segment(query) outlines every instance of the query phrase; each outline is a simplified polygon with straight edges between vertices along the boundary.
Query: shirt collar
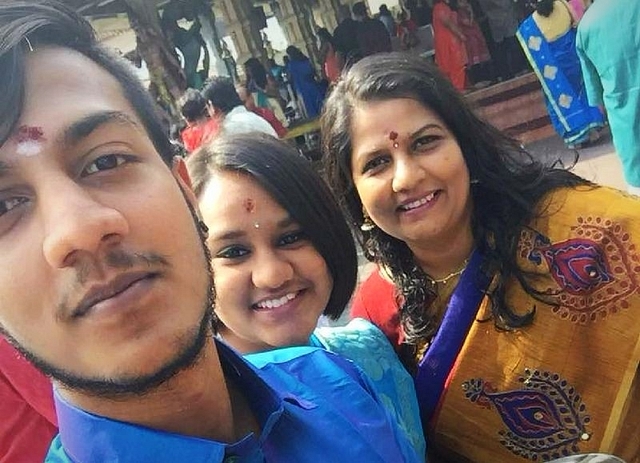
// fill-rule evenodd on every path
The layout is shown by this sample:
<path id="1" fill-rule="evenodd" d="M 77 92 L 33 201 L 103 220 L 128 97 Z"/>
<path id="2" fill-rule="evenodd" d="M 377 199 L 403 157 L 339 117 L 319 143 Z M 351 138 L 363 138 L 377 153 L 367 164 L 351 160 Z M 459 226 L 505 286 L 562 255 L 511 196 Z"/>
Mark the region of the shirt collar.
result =
<path id="1" fill-rule="evenodd" d="M 304 408 L 304 399 L 299 404 L 287 394 L 280 395 L 259 377 L 257 371 L 234 351 L 223 343 L 216 340 L 216 345 L 223 370 L 227 379 L 232 379 L 244 393 L 262 429 L 259 441 L 251 434 L 236 443 L 230 444 L 170 433 L 110 419 L 83 411 L 65 400 L 55 391 L 54 396 L 60 431 L 59 437 L 67 454 L 72 460 L 85 463 L 111 461 L 130 463 L 145 461 L 163 462 L 188 461 L 192 463 L 222 461 L 225 455 L 236 455 L 240 456 L 260 453 L 260 446 L 268 437 L 271 430 L 284 411 L 284 401 Z"/>

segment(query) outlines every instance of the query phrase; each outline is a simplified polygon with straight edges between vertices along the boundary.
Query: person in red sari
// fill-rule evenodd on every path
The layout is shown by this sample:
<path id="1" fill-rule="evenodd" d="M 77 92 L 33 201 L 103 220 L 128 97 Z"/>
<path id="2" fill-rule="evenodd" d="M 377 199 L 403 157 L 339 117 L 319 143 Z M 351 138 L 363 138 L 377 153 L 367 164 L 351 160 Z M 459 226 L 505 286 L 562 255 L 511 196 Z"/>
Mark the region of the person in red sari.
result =
<path id="1" fill-rule="evenodd" d="M 469 78 L 473 81 L 474 77 L 472 70 L 477 68 L 481 65 L 491 60 L 491 56 L 487 46 L 486 41 L 478 24 L 475 19 L 472 7 L 468 0 L 459 0 L 457 13 L 458 17 L 458 25 L 465 38 L 464 43 L 467 55 L 467 62 L 469 74 Z"/>
<path id="2" fill-rule="evenodd" d="M 465 89 L 466 85 L 466 75 L 467 55 L 465 47 L 466 38 L 459 26 L 457 13 L 449 6 L 450 0 L 437 0 L 433 10 L 433 20 L 435 55 L 435 60 L 438 67 L 449 79 L 457 90 L 461 91 Z"/>

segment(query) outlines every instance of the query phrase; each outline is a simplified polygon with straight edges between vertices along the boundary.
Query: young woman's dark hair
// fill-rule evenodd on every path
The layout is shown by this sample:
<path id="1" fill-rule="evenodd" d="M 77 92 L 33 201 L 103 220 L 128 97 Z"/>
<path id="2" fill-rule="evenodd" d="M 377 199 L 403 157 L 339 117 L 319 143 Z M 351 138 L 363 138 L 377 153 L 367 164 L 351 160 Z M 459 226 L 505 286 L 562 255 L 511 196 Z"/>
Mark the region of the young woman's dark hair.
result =
<path id="1" fill-rule="evenodd" d="M 538 0 L 535 4 L 535 11 L 542 16 L 546 17 L 550 16 L 554 8 L 554 0 Z"/>
<path id="2" fill-rule="evenodd" d="M 264 90 L 266 87 L 268 82 L 267 79 L 267 72 L 265 68 L 260 61 L 256 57 L 249 58 L 244 64 L 245 71 L 250 79 L 260 88 Z"/>
<path id="3" fill-rule="evenodd" d="M 140 119 L 156 149 L 167 164 L 171 163 L 174 153 L 167 131 L 160 121 L 154 103 L 133 72 L 130 63 L 125 59 L 114 54 L 98 43 L 90 24 L 68 7 L 53 0 L 13 0 L 0 3 L 0 89 L 0 145 L 4 144 L 13 131 L 21 115 L 24 100 L 25 66 L 25 57 L 34 50 L 47 46 L 57 46 L 71 49 L 83 55 L 104 69 L 118 81 L 125 96 Z"/>
<path id="4" fill-rule="evenodd" d="M 295 61 L 303 61 L 308 60 L 308 57 L 302 53 L 302 51 L 298 48 L 292 45 L 286 48 L 286 53 L 290 60 Z"/>
<path id="5" fill-rule="evenodd" d="M 522 326 L 532 322 L 534 311 L 520 316 L 505 304 L 504 282 L 514 276 L 527 292 L 539 299 L 544 298 L 531 285 L 534 276 L 520 269 L 516 261 L 516 249 L 521 229 L 538 214 L 544 214 L 538 208 L 538 202 L 548 192 L 559 187 L 589 184 L 585 180 L 565 170 L 544 165 L 532 157 L 520 144 L 477 117 L 446 78 L 421 58 L 399 53 L 385 53 L 368 57 L 356 63 L 335 87 L 325 103 L 321 121 L 322 143 L 329 179 L 353 226 L 367 258 L 389 269 L 398 292 L 399 315 L 408 345 L 433 335 L 437 328 L 433 313 L 429 310 L 436 295 L 436 284 L 417 264 L 409 247 L 404 242 L 388 235 L 377 227 L 370 231 L 359 230 L 364 221 L 363 207 L 352 180 L 351 161 L 352 148 L 350 138 L 353 108 L 359 103 L 404 98 L 415 100 L 436 113 L 451 131 L 460 146 L 471 178 L 472 226 L 476 248 L 486 256 L 484 271 L 498 276 L 498 282 L 492 294 L 493 312 L 496 324 L 502 328 Z"/>
<path id="6" fill-rule="evenodd" d="M 220 137 L 191 155 L 187 162 L 191 176 L 193 190 L 199 199 L 215 171 L 235 171 L 249 175 L 274 198 L 276 202 L 298 222 L 326 263 L 333 279 L 333 289 L 328 303 L 323 313 L 331 318 L 336 319 L 342 314 L 353 292 L 357 279 L 357 254 L 351 231 L 330 189 L 313 169 L 312 165 L 291 146 L 270 136 L 259 134 L 244 134 L 231 137 Z"/>

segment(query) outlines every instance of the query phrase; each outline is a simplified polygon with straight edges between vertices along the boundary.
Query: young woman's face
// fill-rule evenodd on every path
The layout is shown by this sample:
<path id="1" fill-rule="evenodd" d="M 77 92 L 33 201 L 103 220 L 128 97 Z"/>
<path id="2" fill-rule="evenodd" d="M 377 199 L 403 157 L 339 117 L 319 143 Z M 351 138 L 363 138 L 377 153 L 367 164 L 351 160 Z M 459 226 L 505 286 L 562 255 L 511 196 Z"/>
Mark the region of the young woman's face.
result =
<path id="1" fill-rule="evenodd" d="M 249 175 L 233 172 L 216 172 L 203 192 L 200 203 L 203 218 L 209 229 L 208 245 L 211 251 L 216 293 L 216 313 L 225 326 L 222 331 L 225 340 L 241 352 L 245 353 L 292 345 L 306 345 L 319 317 L 325 309 L 333 287 L 333 281 L 325 261 L 297 222 Z"/>
<path id="2" fill-rule="evenodd" d="M 406 242 L 411 249 L 432 246 L 446 246 L 454 244 L 458 237 L 467 233 L 471 225 L 471 206 L 469 173 L 459 144 L 448 128 L 436 113 L 415 100 L 406 97 L 381 101 L 361 102 L 354 109 L 351 129 L 352 151 L 351 163 L 353 180 L 365 210 L 375 224 L 388 234 Z"/>

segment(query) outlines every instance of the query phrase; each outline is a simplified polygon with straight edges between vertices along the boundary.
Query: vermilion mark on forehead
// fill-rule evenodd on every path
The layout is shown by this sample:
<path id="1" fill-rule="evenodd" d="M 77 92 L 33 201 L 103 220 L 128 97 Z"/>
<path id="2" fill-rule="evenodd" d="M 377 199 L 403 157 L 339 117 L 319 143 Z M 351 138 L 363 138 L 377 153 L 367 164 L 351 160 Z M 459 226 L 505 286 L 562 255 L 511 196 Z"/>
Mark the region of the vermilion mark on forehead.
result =
<path id="1" fill-rule="evenodd" d="M 255 208 L 255 202 L 252 198 L 248 198 L 244 200 L 243 204 L 246 211 L 246 212 L 250 213 L 254 212 Z"/>
<path id="2" fill-rule="evenodd" d="M 390 131 L 389 135 L 389 139 L 393 141 L 395 141 L 398 137 L 398 133 L 395 131 Z"/>
<path id="3" fill-rule="evenodd" d="M 19 143 L 30 142 L 41 142 L 45 140 L 43 128 L 34 126 L 21 125 L 17 130 L 15 134 L 16 141 Z"/>

